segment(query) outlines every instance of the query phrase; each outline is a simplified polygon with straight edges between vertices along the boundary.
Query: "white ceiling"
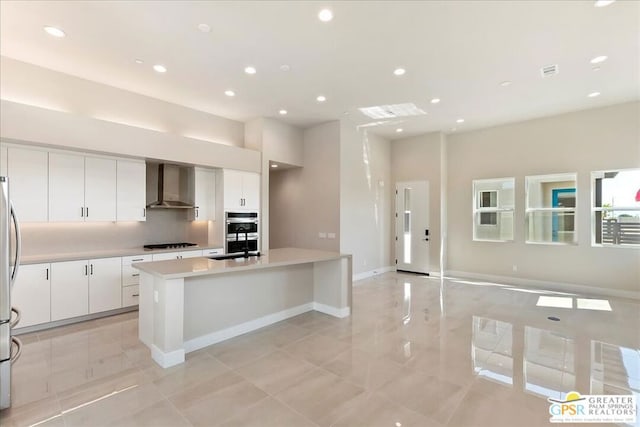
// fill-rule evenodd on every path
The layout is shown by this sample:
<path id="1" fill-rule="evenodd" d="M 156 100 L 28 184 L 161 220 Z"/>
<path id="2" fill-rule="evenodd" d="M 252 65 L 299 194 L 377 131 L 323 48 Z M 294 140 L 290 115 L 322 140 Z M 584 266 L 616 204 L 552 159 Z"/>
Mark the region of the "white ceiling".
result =
<path id="1" fill-rule="evenodd" d="M 559 113 L 640 99 L 640 2 L 620 0 L 605 8 L 596 8 L 593 1 L 526 1 L 328 1 L 324 2 L 262 1 L 257 2 L 125 1 L 1 1 L 0 51 L 2 55 L 243 122 L 259 116 L 273 117 L 301 127 L 345 117 L 345 111 L 355 123 L 371 123 L 356 108 L 387 104 L 413 103 L 429 113 L 425 116 L 370 126 L 390 139 L 432 131 L 461 131 Z M 45 24 L 62 28 L 68 37 L 57 40 L 42 31 Z M 558 63 L 559 75 L 541 79 L 539 67 Z M 316 14 L 324 7 L 331 7 L 335 17 L 331 23 L 320 23 Z M 598 71 L 593 71 L 589 59 L 600 54 L 610 57 Z M 165 65 L 169 72 L 160 75 L 150 68 L 157 63 Z M 258 73 L 250 77 L 242 71 L 247 64 L 257 67 Z M 399 66 L 407 69 L 405 76 L 395 77 L 392 71 Z M 209 25 L 212 31 L 205 34 L 196 28 L 201 22 Z M 238 94 L 232 99 L 223 93 L 230 88 Z M 328 98 L 322 105 L 315 100 L 320 93 Z M 435 106 L 428 102 L 433 96 L 443 101 Z M 514 83 L 507 88 L 498 84 L 507 79 Z M 600 97 L 587 98 L 591 91 L 602 92 Z M 284 63 L 292 68 L 286 73 L 279 69 Z M 290 113 L 285 117 L 277 113 L 282 107 Z M 454 123 L 460 116 L 466 120 L 462 125 Z M 405 129 L 402 134 L 394 132 L 397 127 Z"/>

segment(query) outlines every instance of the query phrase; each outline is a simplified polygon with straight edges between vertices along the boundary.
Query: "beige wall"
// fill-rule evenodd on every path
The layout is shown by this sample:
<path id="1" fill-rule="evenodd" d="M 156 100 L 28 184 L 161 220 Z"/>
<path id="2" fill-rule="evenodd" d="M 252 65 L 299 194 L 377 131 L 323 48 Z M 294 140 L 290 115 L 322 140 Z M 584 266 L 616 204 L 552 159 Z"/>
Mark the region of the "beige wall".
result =
<path id="1" fill-rule="evenodd" d="M 448 160 L 448 270 L 590 286 L 621 291 L 640 292 L 640 252 L 636 249 L 591 247 L 590 171 L 640 167 L 640 103 L 634 102 L 572 113 L 465 133 L 449 135 L 447 140 Z M 578 245 L 568 246 L 525 244 L 524 214 L 525 198 L 525 176 L 557 173 L 577 172 L 577 220 Z M 472 237 L 471 204 L 472 180 L 515 176 L 515 242 L 509 243 L 473 242 Z"/>
<path id="2" fill-rule="evenodd" d="M 244 147 L 244 127 L 243 123 L 124 90 L 87 80 L 5 57 L 0 57 L 0 97 L 5 100 L 108 121 L 169 133 L 180 136 L 240 147 Z"/>
<path id="3" fill-rule="evenodd" d="M 434 272 L 440 272 L 441 224 L 441 158 L 445 136 L 440 133 L 430 133 L 423 135 L 396 140 L 391 143 L 391 182 L 390 189 L 395 195 L 395 185 L 399 182 L 425 180 L 429 182 L 429 228 L 430 232 L 429 271 Z M 395 221 L 393 221 L 391 228 L 392 237 L 391 242 L 391 251 L 393 259 L 395 259 Z M 395 197 L 392 198 L 391 209 L 395 214 Z M 467 206 L 471 206 L 470 198 Z"/>
<path id="4" fill-rule="evenodd" d="M 344 119 L 341 123 L 340 136 L 340 252 L 353 255 L 353 273 L 358 274 L 372 271 L 392 265 L 390 252 L 391 224 L 391 201 L 390 142 L 381 137 L 371 134 L 366 130 L 360 130 Z"/>
<path id="5" fill-rule="evenodd" d="M 340 251 L 340 123 L 335 121 L 319 125 L 305 130 L 303 136 L 303 161 L 304 167 L 278 171 L 270 174 L 269 196 L 270 210 L 270 244 L 272 248 L 291 246 L 303 248 Z M 337 234 L 335 239 L 319 238 L 320 232 Z"/>

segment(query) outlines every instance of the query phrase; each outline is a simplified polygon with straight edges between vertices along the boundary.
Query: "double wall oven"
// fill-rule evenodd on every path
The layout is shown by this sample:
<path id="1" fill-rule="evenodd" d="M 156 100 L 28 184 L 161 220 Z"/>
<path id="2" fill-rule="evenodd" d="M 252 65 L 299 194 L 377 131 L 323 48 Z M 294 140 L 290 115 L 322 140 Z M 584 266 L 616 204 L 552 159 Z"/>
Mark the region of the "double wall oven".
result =
<path id="1" fill-rule="evenodd" d="M 248 251 L 257 251 L 259 247 L 259 220 L 257 212 L 226 212 L 225 217 L 225 254 L 238 253 Z"/>

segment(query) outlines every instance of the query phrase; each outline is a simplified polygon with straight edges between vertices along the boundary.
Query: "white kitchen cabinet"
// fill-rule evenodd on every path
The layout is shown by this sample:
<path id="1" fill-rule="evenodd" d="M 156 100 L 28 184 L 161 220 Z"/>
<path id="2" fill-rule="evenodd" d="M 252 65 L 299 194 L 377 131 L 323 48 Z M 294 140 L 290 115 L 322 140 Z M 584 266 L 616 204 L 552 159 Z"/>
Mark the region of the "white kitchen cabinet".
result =
<path id="1" fill-rule="evenodd" d="M 49 152 L 49 178 L 48 187 L 49 221 L 84 221 L 84 194 L 85 190 L 84 179 L 84 156 L 76 154 L 53 152 Z"/>
<path id="2" fill-rule="evenodd" d="M 116 221 L 116 161 L 112 159 L 88 157 L 78 154 L 55 152 L 49 152 L 49 221 Z"/>
<path id="3" fill-rule="evenodd" d="M 85 221 L 116 221 L 116 160 L 96 157 L 85 157 L 85 192 L 84 190 Z"/>
<path id="4" fill-rule="evenodd" d="M 224 253 L 224 249 L 222 248 L 215 248 L 213 249 L 206 249 L 201 252 L 203 252 L 202 256 L 208 257 L 210 256 L 223 255 Z"/>
<path id="5" fill-rule="evenodd" d="M 19 328 L 51 322 L 51 285 L 50 280 L 51 276 L 50 263 L 41 264 L 21 265 L 11 296 L 12 300 L 12 305 L 21 311 L 21 319 L 15 328 Z"/>
<path id="6" fill-rule="evenodd" d="M 121 258 L 104 258 L 102 259 L 93 259 L 88 261 L 89 269 L 89 313 L 95 313 L 120 308 L 122 304 L 121 296 L 122 292 Z"/>
<path id="7" fill-rule="evenodd" d="M 7 167 L 8 169 L 7 160 L 7 155 L 8 149 L 6 145 L 2 144 L 0 144 L 0 176 L 6 176 L 7 174 Z"/>
<path id="8" fill-rule="evenodd" d="M 216 177 L 215 171 L 211 169 L 195 168 L 195 199 L 194 220 L 215 220 L 215 205 L 216 193 L 215 189 Z"/>
<path id="9" fill-rule="evenodd" d="M 144 161 L 128 160 L 117 160 L 117 221 L 146 221 L 146 165 Z"/>
<path id="10" fill-rule="evenodd" d="M 225 169 L 223 174 L 224 178 L 224 211 L 258 211 L 260 204 L 260 175 L 255 173 L 232 170 Z"/>
<path id="11" fill-rule="evenodd" d="M 122 285 L 123 287 L 135 285 L 139 285 L 139 279 L 140 271 L 132 266 L 132 264 L 143 262 L 149 262 L 153 260 L 151 254 L 148 255 L 130 256 L 122 258 Z"/>
<path id="12" fill-rule="evenodd" d="M 7 168 L 6 172 L 9 177 L 10 196 L 21 222 L 44 222 L 48 220 L 48 152 L 42 149 L 27 147 L 8 146 L 6 155 L 7 161 Z"/>
<path id="13" fill-rule="evenodd" d="M 88 264 L 86 260 L 77 261 L 57 262 L 51 264 L 51 320 L 54 321 L 80 316 L 88 314 L 89 310 Z"/>
<path id="14" fill-rule="evenodd" d="M 202 257 L 202 250 L 192 250 L 190 251 L 169 252 L 153 254 L 152 258 L 154 262 L 155 261 L 170 260 L 187 258 Z"/>
<path id="15" fill-rule="evenodd" d="M 128 307 L 140 304 L 139 303 L 139 285 L 134 285 L 132 286 L 128 286 L 123 288 L 122 293 L 122 307 Z"/>

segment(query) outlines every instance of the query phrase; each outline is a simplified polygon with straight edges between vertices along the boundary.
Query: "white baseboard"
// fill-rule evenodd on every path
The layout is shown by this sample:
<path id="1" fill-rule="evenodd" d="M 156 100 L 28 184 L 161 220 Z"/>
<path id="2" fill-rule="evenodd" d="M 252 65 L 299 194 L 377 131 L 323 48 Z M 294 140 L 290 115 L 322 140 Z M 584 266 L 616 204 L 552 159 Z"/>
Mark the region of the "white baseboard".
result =
<path id="1" fill-rule="evenodd" d="M 350 307 L 340 308 L 340 309 L 320 303 L 314 302 L 313 305 L 313 309 L 320 312 L 336 317 L 340 318 L 344 318 L 350 316 L 351 312 Z"/>
<path id="2" fill-rule="evenodd" d="M 181 349 L 166 353 L 161 350 L 156 346 L 152 344 L 151 349 L 151 353 L 153 360 L 157 362 L 160 366 L 164 368 L 168 368 L 182 363 L 185 361 L 185 350 Z"/>
<path id="3" fill-rule="evenodd" d="M 507 276 L 492 275 L 479 273 L 450 270 L 446 270 L 445 275 L 449 278 L 455 277 L 477 279 L 495 282 L 502 284 L 511 284 L 530 288 L 561 292 L 607 296 L 621 298 L 640 299 L 640 292 L 636 292 L 596 287 L 576 284 L 529 279 Z"/>
<path id="4" fill-rule="evenodd" d="M 314 309 L 314 303 L 311 302 L 271 314 L 218 331 L 195 338 L 184 342 L 184 348 L 187 353 L 215 344 L 220 342 L 261 328 L 298 315 L 310 311 Z"/>
<path id="5" fill-rule="evenodd" d="M 381 274 L 392 271 L 395 271 L 395 266 L 384 266 L 386 267 L 381 267 L 376 269 L 365 272 L 354 274 L 352 279 L 353 281 L 357 281 L 361 280 Z"/>

